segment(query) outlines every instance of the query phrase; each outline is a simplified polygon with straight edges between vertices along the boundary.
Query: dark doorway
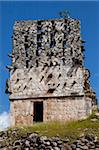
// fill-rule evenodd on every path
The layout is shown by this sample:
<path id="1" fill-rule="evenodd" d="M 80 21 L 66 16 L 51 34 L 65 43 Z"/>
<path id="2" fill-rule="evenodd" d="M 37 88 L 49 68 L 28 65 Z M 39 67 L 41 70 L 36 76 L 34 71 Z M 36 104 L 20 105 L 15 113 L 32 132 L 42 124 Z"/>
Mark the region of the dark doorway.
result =
<path id="1" fill-rule="evenodd" d="M 34 117 L 33 121 L 38 122 L 42 122 L 43 120 L 43 102 L 34 102 Z"/>

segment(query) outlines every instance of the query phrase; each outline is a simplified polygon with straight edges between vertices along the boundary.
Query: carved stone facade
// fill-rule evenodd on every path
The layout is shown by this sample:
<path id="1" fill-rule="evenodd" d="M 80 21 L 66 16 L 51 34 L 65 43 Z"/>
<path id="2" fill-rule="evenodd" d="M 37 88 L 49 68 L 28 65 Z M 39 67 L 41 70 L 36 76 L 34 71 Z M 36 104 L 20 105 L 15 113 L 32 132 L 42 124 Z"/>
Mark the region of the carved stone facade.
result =
<path id="1" fill-rule="evenodd" d="M 83 55 L 84 47 L 82 44 L 85 42 L 81 40 L 80 27 L 80 22 L 75 19 L 70 18 L 68 19 L 57 19 L 49 20 L 27 21 L 20 21 L 15 22 L 14 28 L 13 39 L 13 51 L 11 56 L 12 58 L 12 65 L 13 66 L 9 67 L 10 71 L 10 85 L 9 90 L 11 94 L 10 96 L 11 108 L 12 125 L 27 124 L 31 124 L 35 121 L 44 121 L 61 120 L 59 121 L 65 120 L 76 119 L 76 120 L 84 118 L 91 114 L 92 108 L 92 104 L 95 103 L 95 94 L 92 90 L 88 82 L 89 74 L 89 70 L 84 68 L 83 63 L 84 56 Z"/>

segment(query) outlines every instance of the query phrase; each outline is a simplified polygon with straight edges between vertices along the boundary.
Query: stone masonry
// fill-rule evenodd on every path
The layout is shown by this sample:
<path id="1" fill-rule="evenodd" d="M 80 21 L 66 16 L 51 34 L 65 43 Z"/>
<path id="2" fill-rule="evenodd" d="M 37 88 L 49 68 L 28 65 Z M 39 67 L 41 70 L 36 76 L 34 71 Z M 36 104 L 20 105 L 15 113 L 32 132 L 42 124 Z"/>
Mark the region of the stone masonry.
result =
<path id="1" fill-rule="evenodd" d="M 35 121 L 56 121 L 54 120 L 64 121 L 72 119 L 76 120 L 85 118 L 92 113 L 92 105 L 96 104 L 95 94 L 92 90 L 89 83 L 88 79 L 90 75 L 90 71 L 83 66 L 84 55 L 83 54 L 84 48 L 83 43 L 85 42 L 81 39 L 80 28 L 80 21 L 72 18 L 67 19 L 57 19 L 47 20 L 25 21 L 16 21 L 14 25 L 13 38 L 13 51 L 11 56 L 12 58 L 12 66 L 9 66 L 10 72 L 9 89 L 10 95 L 11 111 L 12 125 L 25 124 L 23 125 L 31 124 Z"/>

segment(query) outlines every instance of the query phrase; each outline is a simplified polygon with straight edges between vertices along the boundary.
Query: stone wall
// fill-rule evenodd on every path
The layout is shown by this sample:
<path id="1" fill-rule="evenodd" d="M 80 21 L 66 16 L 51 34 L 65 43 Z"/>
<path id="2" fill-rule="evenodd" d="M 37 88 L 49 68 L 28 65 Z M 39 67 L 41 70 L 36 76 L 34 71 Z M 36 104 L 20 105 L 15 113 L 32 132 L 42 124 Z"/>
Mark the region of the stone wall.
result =
<path id="1" fill-rule="evenodd" d="M 83 97 L 78 97 L 74 96 L 76 97 L 68 97 L 57 99 L 57 98 L 46 100 L 48 101 L 44 101 L 44 105 L 45 111 L 44 109 L 45 118 L 44 116 L 45 121 L 55 121 L 55 120 L 59 121 L 74 120 L 78 120 L 86 118 L 87 116 L 91 114 L 91 99 L 87 100 Z M 87 110 L 86 107 L 86 102 L 87 104 Z"/>
<path id="2" fill-rule="evenodd" d="M 83 66 L 83 52 L 84 48 L 82 45 L 83 41 L 81 40 L 80 29 L 80 21 L 70 18 L 68 19 L 57 19 L 49 20 L 27 21 L 20 21 L 15 22 L 13 36 L 13 44 L 12 63 L 12 67 L 10 71 L 10 86 L 9 90 L 11 94 L 10 99 L 36 97 L 43 97 L 60 96 L 79 95 L 85 95 L 85 93 L 90 95 L 94 95 L 92 91 L 88 82 L 89 73 Z"/>
<path id="3" fill-rule="evenodd" d="M 10 85 L 11 89 L 10 90 L 12 94 L 11 94 L 10 98 L 20 98 L 18 99 L 25 97 L 23 98 L 36 97 L 47 97 L 58 96 L 75 95 L 84 95 L 84 90 L 83 69 L 82 67 L 74 68 L 74 70 L 72 72 L 72 76 L 69 76 L 67 75 L 70 69 L 71 69 L 70 67 L 66 68 L 65 66 L 59 66 L 61 67 L 56 66 L 54 69 L 54 67 L 50 67 L 47 71 L 47 67 L 43 72 L 41 67 L 35 68 L 30 69 L 32 70 L 18 69 L 17 69 L 11 77 L 10 80 Z"/>
<path id="4" fill-rule="evenodd" d="M 41 97 L 50 96 L 60 96 L 69 95 L 72 93 L 77 93 L 81 94 L 84 93 L 83 90 L 83 78 L 82 67 L 81 65 L 83 60 L 83 56 L 81 43 L 80 30 L 80 22 L 77 20 L 73 19 L 69 18 L 71 19 L 60 19 L 32 21 L 23 21 L 15 22 L 14 28 L 13 41 L 13 59 L 12 57 L 13 63 L 12 62 L 13 69 L 11 70 L 10 85 L 11 98 L 16 97 L 24 98 L 22 97 L 34 97 L 38 97 L 43 96 Z"/>
<path id="5" fill-rule="evenodd" d="M 72 62 L 77 61 L 81 64 L 83 60 L 83 55 L 82 50 L 83 52 L 83 46 L 81 46 L 82 40 L 81 42 L 80 31 L 80 22 L 77 20 L 73 19 L 69 18 L 71 19 L 58 19 L 48 20 L 28 21 L 20 21 L 15 22 L 14 28 L 13 39 L 13 67 L 16 68 L 28 68 L 42 66 L 54 66 L 58 65 L 63 64 L 71 66 L 73 65 Z M 71 55 L 72 57 L 74 60 L 71 59 Z"/>
<path id="6" fill-rule="evenodd" d="M 73 120 L 77 120 L 86 118 L 87 116 L 91 114 L 92 109 L 91 108 L 91 99 L 83 97 L 82 96 L 80 97 L 69 97 L 51 98 L 35 99 L 19 100 L 11 101 L 11 109 L 12 125 L 17 125 L 21 124 L 26 125 L 31 125 L 33 123 L 34 111 L 34 102 L 41 101 L 43 102 L 43 121 L 60 121 Z"/>
<path id="7" fill-rule="evenodd" d="M 11 120 L 11 124 L 12 126 L 17 125 L 23 124 L 24 125 L 31 125 L 33 122 L 33 103 L 32 105 L 31 101 L 27 100 L 19 100 L 17 101 L 11 101 L 10 104 Z"/>

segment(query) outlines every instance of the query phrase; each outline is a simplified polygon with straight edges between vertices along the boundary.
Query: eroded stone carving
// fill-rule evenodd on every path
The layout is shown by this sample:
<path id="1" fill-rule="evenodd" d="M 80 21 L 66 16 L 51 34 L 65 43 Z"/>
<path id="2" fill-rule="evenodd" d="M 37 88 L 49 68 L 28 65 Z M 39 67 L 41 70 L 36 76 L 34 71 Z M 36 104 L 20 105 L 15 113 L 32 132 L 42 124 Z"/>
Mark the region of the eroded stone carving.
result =
<path id="1" fill-rule="evenodd" d="M 58 114 L 58 110 L 55 112 L 54 107 L 48 105 L 54 105 L 54 99 L 57 109 L 59 104 L 63 106 L 59 109 L 62 111 L 59 119 L 62 120 L 63 114 L 66 116 L 64 119 L 71 118 L 73 119 L 73 115 L 69 113 L 74 110 L 74 112 L 76 119 L 80 119 L 85 117 L 88 115 L 87 112 L 91 113 L 92 107 L 91 108 L 92 100 L 95 104 L 95 94 L 92 90 L 89 84 L 88 79 L 88 71 L 83 66 L 83 60 L 84 56 L 83 54 L 84 48 L 82 44 L 85 41 L 82 41 L 80 31 L 80 21 L 70 18 L 66 19 L 41 20 L 35 21 L 16 21 L 14 25 L 13 40 L 12 64 L 10 75 L 10 93 L 11 91 L 10 99 L 14 108 L 14 102 L 16 99 L 16 103 L 23 100 L 24 102 L 24 107 L 27 107 L 24 100 L 27 99 L 28 106 L 30 106 L 30 99 L 33 108 L 33 101 L 43 101 L 44 109 L 43 115 L 44 121 L 54 120 Z M 20 115 L 16 113 L 17 107 L 13 109 L 11 108 L 12 116 L 16 119 Z M 86 111 L 86 101 L 89 105 L 89 111 Z M 75 108 L 77 107 L 77 109 L 74 109 L 70 106 L 73 102 Z M 59 101 L 55 100 L 55 97 L 60 100 Z M 80 108 L 81 103 L 83 103 L 82 108 Z M 33 115 L 31 118 L 31 112 L 30 117 L 33 121 Z M 50 114 L 48 118 L 47 111 Z M 79 102 L 79 96 L 81 100 Z M 49 102 L 51 97 L 51 103 Z M 20 109 L 22 108 L 20 104 Z M 32 111 L 32 116 L 34 113 Z M 71 97 L 73 98 L 71 101 Z M 21 110 L 20 111 L 21 116 Z M 25 108 L 24 111 L 25 113 Z"/>

